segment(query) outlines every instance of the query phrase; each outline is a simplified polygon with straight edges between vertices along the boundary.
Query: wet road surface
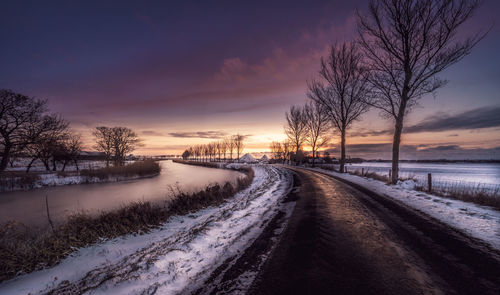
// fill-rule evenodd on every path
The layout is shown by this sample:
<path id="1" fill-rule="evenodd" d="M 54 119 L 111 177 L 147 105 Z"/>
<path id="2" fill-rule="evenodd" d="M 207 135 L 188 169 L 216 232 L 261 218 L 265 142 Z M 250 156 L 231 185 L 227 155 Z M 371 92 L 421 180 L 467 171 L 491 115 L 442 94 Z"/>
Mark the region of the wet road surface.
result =
<path id="1" fill-rule="evenodd" d="M 299 169 L 293 169 L 297 174 L 295 178 L 297 189 L 290 198 L 296 200 L 295 208 L 282 234 L 249 291 L 250 294 L 480 294 L 500 294 L 500 253 L 496 250 L 396 201 L 370 192 L 360 187 L 354 187 L 321 173 Z M 247 251 L 258 254 L 253 244 Z M 253 257 L 246 257 L 247 262 L 252 262 Z M 271 227 L 264 232 L 273 232 Z M 263 243 L 257 239 L 256 244 Z"/>

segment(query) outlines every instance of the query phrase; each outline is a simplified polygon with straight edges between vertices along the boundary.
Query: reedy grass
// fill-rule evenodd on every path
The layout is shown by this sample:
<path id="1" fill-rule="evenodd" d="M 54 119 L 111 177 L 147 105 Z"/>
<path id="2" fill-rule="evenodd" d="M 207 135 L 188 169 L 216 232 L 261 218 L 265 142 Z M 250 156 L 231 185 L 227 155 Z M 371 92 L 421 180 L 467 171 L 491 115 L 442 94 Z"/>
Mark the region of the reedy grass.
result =
<path id="1" fill-rule="evenodd" d="M 110 212 L 102 212 L 96 216 L 83 212 L 71 215 L 66 222 L 57 225 L 53 231 L 48 227 L 41 229 L 30 228 L 18 222 L 9 222 L 0 227 L 0 282 L 12 278 L 17 275 L 30 272 L 55 265 L 77 249 L 82 247 L 89 246 L 103 240 L 107 240 L 128 234 L 139 234 L 146 233 L 164 223 L 173 215 L 181 215 L 196 211 L 206 207 L 219 205 L 239 191 L 249 186 L 253 182 L 254 173 L 251 168 L 240 169 L 247 175 L 237 180 L 236 184 L 227 182 L 223 185 L 215 184 L 207 186 L 204 190 L 194 193 L 186 193 L 178 190 L 176 195 L 172 198 L 163 202 L 156 203 L 145 201 L 132 203 Z"/>

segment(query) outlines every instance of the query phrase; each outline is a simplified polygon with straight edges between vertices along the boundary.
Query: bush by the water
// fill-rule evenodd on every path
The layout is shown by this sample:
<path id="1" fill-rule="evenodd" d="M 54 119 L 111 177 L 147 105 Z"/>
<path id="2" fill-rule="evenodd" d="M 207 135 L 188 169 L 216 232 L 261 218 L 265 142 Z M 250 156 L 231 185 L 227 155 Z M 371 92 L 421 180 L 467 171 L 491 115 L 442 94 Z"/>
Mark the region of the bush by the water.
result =
<path id="1" fill-rule="evenodd" d="M 106 179 L 112 176 L 130 177 L 131 176 L 143 176 L 154 175 L 160 173 L 161 168 L 158 162 L 151 160 L 145 160 L 143 161 L 137 161 L 130 164 L 125 165 L 121 166 L 113 166 L 96 169 L 83 169 L 80 171 L 80 175 L 88 177 L 96 177 L 100 179 Z"/>
<path id="2" fill-rule="evenodd" d="M 186 164 L 190 165 L 206 167 L 211 168 L 219 168 L 219 166 L 217 163 L 213 162 L 197 161 L 188 160 L 176 159 L 171 160 L 176 163 Z"/>
<path id="3" fill-rule="evenodd" d="M 71 216 L 65 223 L 58 225 L 52 230 L 48 228 L 41 230 L 35 230 L 15 222 L 10 222 L 0 227 L 0 282 L 22 273 L 28 273 L 46 267 L 55 265 L 77 248 L 94 244 L 104 239 L 110 239 L 127 234 L 139 234 L 147 232 L 167 221 L 170 216 L 185 214 L 210 206 L 219 205 L 239 191 L 247 187 L 251 184 L 254 175 L 252 169 L 248 168 L 241 171 L 247 175 L 243 178 L 239 178 L 235 185 L 229 182 L 222 185 L 217 184 L 208 186 L 202 191 L 195 193 L 186 193 L 180 192 L 172 198 L 162 203 L 144 202 L 133 203 L 111 212 L 104 212 L 97 216 L 81 213 Z"/>
<path id="4" fill-rule="evenodd" d="M 1 190 L 7 191 L 12 190 L 16 188 L 26 189 L 30 189 L 34 188 L 35 184 L 41 179 L 39 175 L 35 173 L 31 173 L 12 171 L 10 172 L 4 172 L 0 174 L 0 186 Z"/>

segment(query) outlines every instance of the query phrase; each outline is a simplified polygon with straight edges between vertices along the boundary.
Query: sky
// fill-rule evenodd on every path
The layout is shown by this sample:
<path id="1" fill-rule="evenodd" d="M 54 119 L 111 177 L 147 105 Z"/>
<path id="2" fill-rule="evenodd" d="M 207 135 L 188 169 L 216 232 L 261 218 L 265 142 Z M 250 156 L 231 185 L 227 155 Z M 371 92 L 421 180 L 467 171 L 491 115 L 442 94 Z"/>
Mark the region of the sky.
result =
<path id="1" fill-rule="evenodd" d="M 126 126 L 135 130 L 143 140 L 144 146 L 136 150 L 136 154 L 156 155 L 181 153 L 189 145 L 205 143 L 238 133 L 246 136 L 245 150 L 249 152 L 266 152 L 272 140 L 283 140 L 284 115 L 289 106 L 306 103 L 306 81 L 317 77 L 320 59 L 332 43 L 352 40 L 356 35 L 356 9 L 362 12 L 367 9 L 368 1 L 346 1 L 2 1 L 0 61 L 0 87 L 48 100 L 51 111 L 63 115 L 71 124 L 72 129 L 82 134 L 87 150 L 92 148 L 91 130 L 97 126 Z M 401 151 L 403 159 L 483 159 L 500 158 L 500 25 L 498 21 L 500 1 L 485 0 L 472 19 L 462 27 L 462 34 L 491 29 L 488 34 L 467 57 L 440 74 L 450 82 L 433 95 L 423 97 L 406 119 Z M 379 111 L 371 110 L 348 131 L 348 156 L 375 159 L 390 159 L 393 122 L 381 117 Z M 338 151 L 338 134 L 332 133 L 331 142 L 327 149 L 335 155 Z"/>

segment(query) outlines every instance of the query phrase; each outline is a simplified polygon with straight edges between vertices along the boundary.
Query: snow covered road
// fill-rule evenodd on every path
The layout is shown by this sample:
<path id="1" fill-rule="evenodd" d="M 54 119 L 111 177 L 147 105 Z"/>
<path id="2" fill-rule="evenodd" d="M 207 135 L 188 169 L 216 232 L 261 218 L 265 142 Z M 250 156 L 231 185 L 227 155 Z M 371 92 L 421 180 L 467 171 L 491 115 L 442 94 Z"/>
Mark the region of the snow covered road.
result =
<path id="1" fill-rule="evenodd" d="M 218 207 L 212 207 L 184 216 L 177 216 L 172 218 L 160 228 L 144 235 L 128 236 L 104 242 L 100 244 L 78 250 L 72 255 L 53 268 L 37 271 L 0 284 L 0 294 L 82 294 L 170 294 L 187 293 L 200 287 L 213 272 L 230 258 L 237 258 L 257 237 L 265 226 L 280 210 L 290 213 L 293 208 L 291 204 L 281 202 L 291 189 L 292 183 L 291 173 L 284 169 L 270 166 L 253 166 L 255 176 L 252 185 Z M 245 274 L 245 280 L 250 284 L 253 279 L 252 274 Z"/>

